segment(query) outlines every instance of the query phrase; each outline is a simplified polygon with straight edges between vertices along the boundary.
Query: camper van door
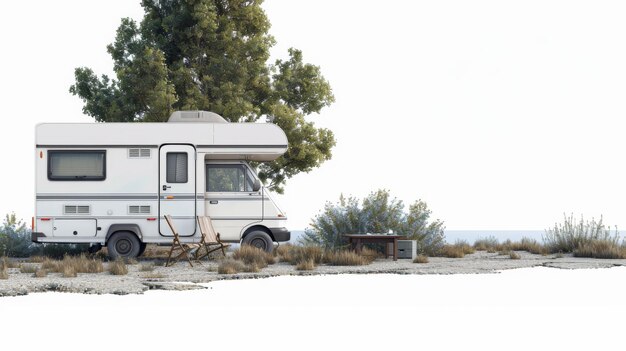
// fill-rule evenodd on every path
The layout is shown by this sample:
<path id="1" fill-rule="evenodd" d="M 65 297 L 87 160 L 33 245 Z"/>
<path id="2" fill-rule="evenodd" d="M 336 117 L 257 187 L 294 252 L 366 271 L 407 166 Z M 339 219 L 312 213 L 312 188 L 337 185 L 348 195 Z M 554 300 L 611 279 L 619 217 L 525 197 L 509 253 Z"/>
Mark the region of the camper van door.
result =
<path id="1" fill-rule="evenodd" d="M 164 219 L 163 215 L 171 215 L 173 219 L 173 224 L 181 236 L 191 236 L 195 234 L 196 228 L 196 152 L 194 147 L 190 145 L 178 144 L 168 144 L 160 146 L 159 159 L 159 230 L 161 235 L 168 236 L 172 236 L 173 234 Z"/>

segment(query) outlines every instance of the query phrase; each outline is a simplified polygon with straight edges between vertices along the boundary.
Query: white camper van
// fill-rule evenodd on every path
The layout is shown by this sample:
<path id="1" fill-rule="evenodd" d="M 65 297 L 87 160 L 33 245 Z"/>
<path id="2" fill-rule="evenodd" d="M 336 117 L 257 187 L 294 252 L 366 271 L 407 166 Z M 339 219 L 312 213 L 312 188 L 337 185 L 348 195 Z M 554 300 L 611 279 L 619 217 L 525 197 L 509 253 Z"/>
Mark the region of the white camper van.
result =
<path id="1" fill-rule="evenodd" d="M 223 241 L 247 243 L 271 252 L 274 242 L 289 241 L 290 233 L 285 227 L 286 217 L 260 182 L 248 161 L 261 162 L 274 160 L 287 151 L 287 137 L 277 125 L 266 123 L 229 123 L 216 113 L 202 111 L 174 112 L 167 123 L 40 123 L 36 128 L 36 202 L 32 241 L 40 243 L 90 243 L 94 251 L 106 245 L 111 256 L 134 257 L 142 254 L 147 243 L 171 244 L 173 235 L 163 217 L 170 214 L 183 242 L 198 242 L 201 236 L 195 216 L 209 216 Z"/>

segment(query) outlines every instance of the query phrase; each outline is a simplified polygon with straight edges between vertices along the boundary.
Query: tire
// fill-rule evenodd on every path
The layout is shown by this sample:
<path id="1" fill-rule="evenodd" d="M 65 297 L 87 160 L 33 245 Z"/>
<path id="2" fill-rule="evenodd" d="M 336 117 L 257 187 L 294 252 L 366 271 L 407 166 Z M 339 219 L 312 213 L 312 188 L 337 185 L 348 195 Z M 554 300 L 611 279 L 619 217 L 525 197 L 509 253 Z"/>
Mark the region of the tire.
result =
<path id="1" fill-rule="evenodd" d="M 267 252 L 273 252 L 273 241 L 271 237 L 267 233 L 263 231 L 254 231 L 245 236 L 241 244 L 245 244 L 259 248 Z"/>
<path id="2" fill-rule="evenodd" d="M 147 245 L 146 243 L 141 243 L 140 246 L 140 250 L 138 254 L 138 256 L 144 255 L 142 254 L 145 252 Z"/>
<path id="3" fill-rule="evenodd" d="M 108 254 L 111 259 L 115 259 L 119 257 L 126 258 L 135 258 L 139 255 L 141 248 L 141 243 L 135 234 L 127 231 L 121 231 L 113 234 L 109 240 L 107 244 Z"/>

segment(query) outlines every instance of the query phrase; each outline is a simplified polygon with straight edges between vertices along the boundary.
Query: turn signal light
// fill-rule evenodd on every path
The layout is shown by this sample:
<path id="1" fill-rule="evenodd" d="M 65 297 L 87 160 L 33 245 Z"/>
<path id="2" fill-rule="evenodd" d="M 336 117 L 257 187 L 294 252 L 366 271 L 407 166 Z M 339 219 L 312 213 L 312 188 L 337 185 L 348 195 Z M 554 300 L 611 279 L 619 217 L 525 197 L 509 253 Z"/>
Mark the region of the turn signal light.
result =
<path id="1" fill-rule="evenodd" d="M 47 221 L 51 220 L 51 218 L 45 217 L 39 219 L 42 221 Z"/>
<path id="2" fill-rule="evenodd" d="M 157 219 L 155 218 L 147 218 L 148 221 L 154 221 Z"/>

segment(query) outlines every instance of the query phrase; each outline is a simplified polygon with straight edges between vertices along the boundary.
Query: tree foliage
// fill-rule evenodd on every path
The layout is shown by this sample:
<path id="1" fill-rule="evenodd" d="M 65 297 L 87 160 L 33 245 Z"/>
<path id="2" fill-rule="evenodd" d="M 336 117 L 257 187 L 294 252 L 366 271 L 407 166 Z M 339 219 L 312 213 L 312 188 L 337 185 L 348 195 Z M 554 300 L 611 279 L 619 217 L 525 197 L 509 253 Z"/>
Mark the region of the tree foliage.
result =
<path id="1" fill-rule="evenodd" d="M 0 256 L 21 257 L 28 257 L 36 249 L 35 245 L 31 242 L 30 233 L 23 221 L 17 219 L 16 215 L 13 212 L 11 215 L 7 214 L 0 228 Z"/>
<path id="2" fill-rule="evenodd" d="M 391 197 L 388 190 L 378 190 L 371 193 L 361 201 L 353 197 L 346 198 L 342 195 L 337 203 L 327 202 L 322 212 L 311 221 L 311 228 L 305 230 L 304 243 L 319 245 L 329 249 L 345 246 L 347 242 L 343 236 L 345 234 L 374 233 L 387 233 L 391 230 L 395 234 L 407 236 L 407 240 L 417 240 L 417 253 L 432 254 L 438 251 L 443 245 L 445 240 L 444 231 L 445 227 L 443 222 L 439 220 L 430 221 L 431 211 L 423 200 L 418 200 L 409 206 L 409 212 L 405 213 L 403 201 Z"/>
<path id="3" fill-rule="evenodd" d="M 176 110 L 207 110 L 215 112 L 232 122 L 252 122 L 267 116 L 285 131 L 289 140 L 289 151 L 275 162 L 260 165 L 259 176 L 265 182 L 270 180 L 270 186 L 281 193 L 286 179 L 300 172 L 307 172 L 331 157 L 331 149 L 336 144 L 331 130 L 317 127 L 305 117 L 335 102 L 331 87 L 322 75 L 319 67 L 304 62 L 302 52 L 293 48 L 288 51 L 288 59 L 269 62 L 270 49 L 276 41 L 269 33 L 270 23 L 261 7 L 262 0 L 143 0 L 144 18 L 139 24 L 128 18 L 122 19 L 114 41 L 107 49 L 113 60 L 116 80 L 104 75 L 98 77 L 90 68 L 82 67 L 75 69 L 75 84 L 70 87 L 70 92 L 84 100 L 83 112 L 101 122 L 163 122 Z"/>

